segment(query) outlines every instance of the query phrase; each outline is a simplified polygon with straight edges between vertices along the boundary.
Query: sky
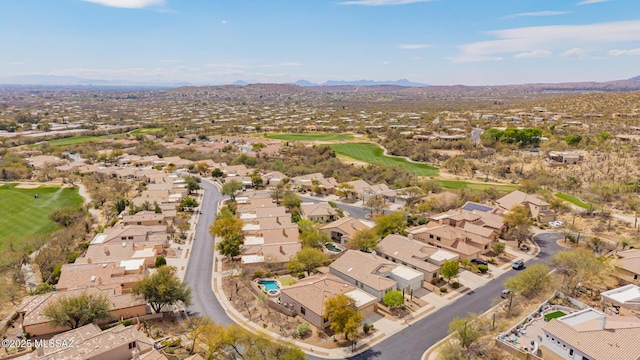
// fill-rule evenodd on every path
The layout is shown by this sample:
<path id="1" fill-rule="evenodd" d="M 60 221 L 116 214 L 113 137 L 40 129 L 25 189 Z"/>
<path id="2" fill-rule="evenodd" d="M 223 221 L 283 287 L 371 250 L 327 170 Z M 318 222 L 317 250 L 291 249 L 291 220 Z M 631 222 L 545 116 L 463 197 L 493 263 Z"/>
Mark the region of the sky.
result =
<path id="1" fill-rule="evenodd" d="M 403 79 L 435 85 L 488 85 L 577 81 L 604 81 L 624 79 L 640 75 L 640 1 L 636 0 L 0 0 L 0 77 L 37 74 L 74 76 L 89 79 L 182 82 L 197 84 L 220 84 L 240 80 L 252 82 L 281 83 L 303 79 L 319 83 L 329 80 L 392 80 Z"/>

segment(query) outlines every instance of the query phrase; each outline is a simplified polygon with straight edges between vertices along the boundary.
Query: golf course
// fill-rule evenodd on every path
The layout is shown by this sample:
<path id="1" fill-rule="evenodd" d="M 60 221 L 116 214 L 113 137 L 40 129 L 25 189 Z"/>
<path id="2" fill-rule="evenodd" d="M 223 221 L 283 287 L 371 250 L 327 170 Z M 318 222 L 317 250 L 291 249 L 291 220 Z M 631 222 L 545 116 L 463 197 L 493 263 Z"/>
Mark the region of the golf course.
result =
<path id="1" fill-rule="evenodd" d="M 57 209 L 70 206 L 79 207 L 83 204 L 84 200 L 79 194 L 77 188 L 64 188 L 60 186 L 30 184 L 26 186 L 13 183 L 0 184 L 0 215 L 0 247 L 9 239 L 20 243 L 36 234 L 48 234 L 58 229 L 58 225 L 49 219 L 49 215 Z"/>

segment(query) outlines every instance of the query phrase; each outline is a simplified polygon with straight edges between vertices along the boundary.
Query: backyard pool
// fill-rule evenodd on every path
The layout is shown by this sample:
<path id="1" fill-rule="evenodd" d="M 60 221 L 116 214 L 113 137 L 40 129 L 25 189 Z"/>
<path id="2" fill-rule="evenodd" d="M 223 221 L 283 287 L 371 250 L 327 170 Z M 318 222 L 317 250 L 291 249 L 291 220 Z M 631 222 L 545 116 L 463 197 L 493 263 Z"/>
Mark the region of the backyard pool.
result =
<path id="1" fill-rule="evenodd" d="M 329 243 L 325 243 L 325 247 L 326 247 L 328 251 L 332 252 L 337 253 L 341 252 L 341 250 L 335 247 L 333 244 Z"/>
<path id="2" fill-rule="evenodd" d="M 280 288 L 278 284 L 275 280 L 260 280 L 258 283 L 264 286 L 265 290 L 268 292 L 271 290 L 280 290 Z"/>

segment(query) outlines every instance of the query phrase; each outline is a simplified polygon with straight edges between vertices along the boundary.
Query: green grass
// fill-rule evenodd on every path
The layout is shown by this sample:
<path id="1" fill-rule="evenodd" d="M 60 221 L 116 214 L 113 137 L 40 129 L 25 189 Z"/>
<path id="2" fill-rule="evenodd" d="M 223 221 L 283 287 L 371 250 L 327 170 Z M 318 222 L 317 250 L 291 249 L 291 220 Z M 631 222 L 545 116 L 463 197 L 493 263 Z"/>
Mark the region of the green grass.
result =
<path id="1" fill-rule="evenodd" d="M 558 193 L 554 195 L 561 199 L 569 202 L 575 205 L 584 209 L 589 209 L 591 205 L 582 201 L 578 198 L 574 196 L 567 194 L 562 193 Z"/>
<path id="2" fill-rule="evenodd" d="M 556 318 L 559 318 L 566 315 L 564 312 L 560 311 L 556 311 L 545 315 L 545 321 L 549 321 Z"/>
<path id="3" fill-rule="evenodd" d="M 518 189 L 519 186 L 514 184 L 509 184 L 501 185 L 485 183 L 477 183 L 464 181 L 454 180 L 438 180 L 444 188 L 453 189 L 459 189 L 466 188 L 478 190 L 484 190 L 488 188 L 495 188 L 499 191 L 510 192 L 514 190 Z"/>
<path id="4" fill-rule="evenodd" d="M 326 133 L 318 133 L 316 134 L 271 134 L 265 135 L 266 138 L 283 140 L 288 141 L 328 141 L 349 140 L 355 138 L 350 134 Z"/>
<path id="5" fill-rule="evenodd" d="M 54 140 L 48 141 L 49 145 L 54 146 L 63 146 L 79 144 L 89 142 L 97 141 L 101 139 L 103 137 L 91 136 L 74 136 L 76 137 L 72 137 Z"/>
<path id="6" fill-rule="evenodd" d="M 128 134 L 135 136 L 138 135 L 142 135 L 156 132 L 164 130 L 164 128 L 162 127 L 157 127 L 155 128 L 143 128 L 132 131 Z"/>
<path id="7" fill-rule="evenodd" d="M 283 286 L 287 286 L 294 285 L 296 282 L 296 280 L 290 276 L 282 276 L 284 277 L 279 277 L 278 280 Z"/>
<path id="8" fill-rule="evenodd" d="M 16 184 L 5 184 L 0 186 L 0 221 L 0 249 L 5 241 L 10 240 L 21 242 L 36 234 L 48 234 L 58 229 L 58 225 L 49 219 L 49 214 L 60 208 L 69 206 L 80 207 L 85 200 L 78 194 L 78 189 L 70 188 L 62 188 L 58 186 L 42 186 L 32 189 L 24 189 L 16 188 Z M 33 198 L 35 194 L 39 195 L 38 199 Z"/>
<path id="9" fill-rule="evenodd" d="M 383 155 L 383 149 L 376 144 L 368 143 L 347 143 L 343 144 L 337 144 L 331 145 L 332 149 L 337 153 L 359 161 L 361 161 L 381 166 L 401 166 L 410 172 L 420 176 L 428 176 L 432 177 L 438 175 L 438 168 L 426 164 L 414 163 L 410 162 L 403 158 L 390 157 Z"/>

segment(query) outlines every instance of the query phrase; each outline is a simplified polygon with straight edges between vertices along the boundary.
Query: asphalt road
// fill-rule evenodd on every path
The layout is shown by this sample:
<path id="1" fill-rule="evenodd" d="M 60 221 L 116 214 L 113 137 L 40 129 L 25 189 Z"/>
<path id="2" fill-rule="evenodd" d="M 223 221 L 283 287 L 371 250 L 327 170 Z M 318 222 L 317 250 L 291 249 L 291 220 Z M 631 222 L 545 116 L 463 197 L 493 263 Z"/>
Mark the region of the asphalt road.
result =
<path id="1" fill-rule="evenodd" d="M 494 306 L 501 300 L 499 296 L 505 280 L 516 274 L 517 270 L 511 270 L 483 286 L 468 292 L 449 305 L 426 317 L 364 352 L 349 359 L 375 359 L 380 360 L 419 359 L 427 349 L 448 335 L 449 324 L 455 316 L 464 316 L 469 312 L 482 313 Z M 200 184 L 205 190 L 200 218 L 196 227 L 196 234 L 184 280 L 192 287 L 193 303 L 187 310 L 210 318 L 220 324 L 229 324 L 233 323 L 218 302 L 211 288 L 213 260 L 212 251 L 215 244 L 213 237 L 208 232 L 209 225 L 214 221 L 218 202 L 223 199 L 216 187 L 206 181 Z M 540 248 L 540 252 L 535 259 L 530 260 L 525 264 L 548 263 L 552 256 L 562 248 L 556 244 L 556 240 L 562 238 L 560 234 L 550 233 L 538 234 L 534 239 Z M 355 217 L 364 218 L 368 211 L 357 207 L 339 204 L 339 206 Z M 315 199 L 302 198 L 307 202 L 319 202 Z M 321 359 L 307 354 L 309 359 Z"/>
<path id="2" fill-rule="evenodd" d="M 481 287 L 468 292 L 449 305 L 426 317 L 414 324 L 359 355 L 353 357 L 350 359 L 374 359 L 378 360 L 393 359 L 420 359 L 423 353 L 430 347 L 447 336 L 449 324 L 455 316 L 463 317 L 468 312 L 482 313 L 494 306 L 501 300 L 499 296 L 505 280 L 516 274 L 517 270 L 511 270 Z M 538 234 L 534 238 L 541 250 L 535 259 L 530 260 L 525 264 L 542 263 L 548 263 L 552 256 L 562 248 L 556 244 L 556 240 L 563 237 L 558 234 L 552 233 Z M 309 356 L 310 359 L 318 359 L 313 357 Z"/>
<path id="3" fill-rule="evenodd" d="M 218 324 L 234 324 L 219 303 L 212 290 L 213 249 L 215 245 L 215 241 L 209 232 L 209 225 L 213 223 L 217 210 L 217 203 L 224 198 L 215 186 L 203 180 L 200 184 L 205 191 L 199 219 L 196 226 L 194 240 L 190 254 L 184 280 L 189 284 L 192 290 L 192 304 L 186 309 L 191 313 L 199 313 L 200 315 L 208 317 Z"/>

